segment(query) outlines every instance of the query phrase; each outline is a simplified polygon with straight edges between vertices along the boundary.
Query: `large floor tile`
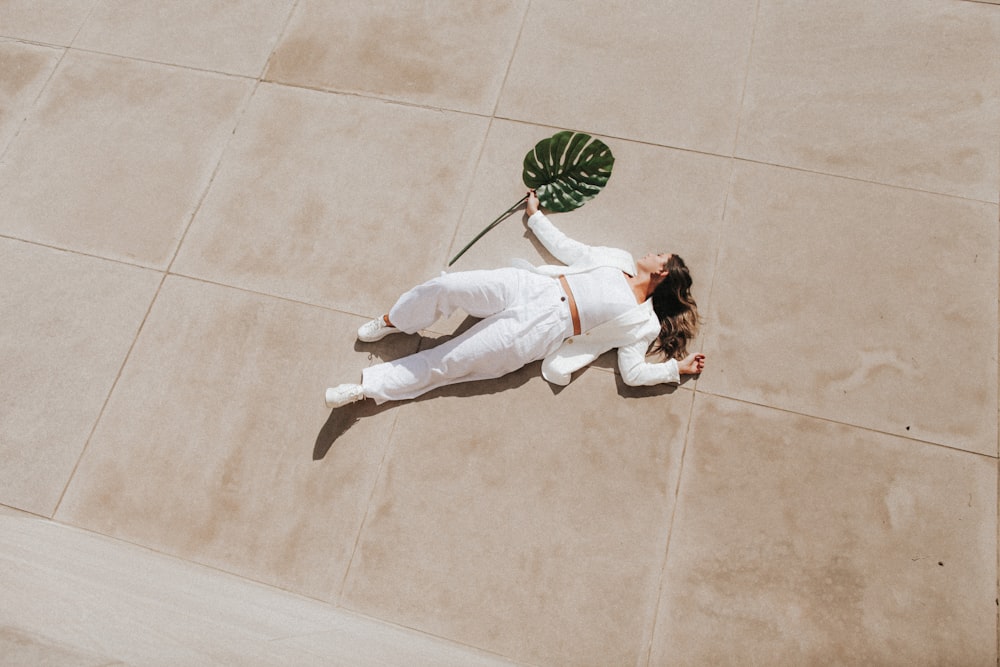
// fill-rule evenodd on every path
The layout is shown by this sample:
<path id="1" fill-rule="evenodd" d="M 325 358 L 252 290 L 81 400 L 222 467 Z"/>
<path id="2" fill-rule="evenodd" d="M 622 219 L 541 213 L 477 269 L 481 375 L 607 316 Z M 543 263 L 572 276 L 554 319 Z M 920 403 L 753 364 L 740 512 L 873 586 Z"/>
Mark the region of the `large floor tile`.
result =
<path id="1" fill-rule="evenodd" d="M 804 4 L 793 0 L 761 0 L 737 153 L 750 159 L 994 202 L 998 201 L 1000 134 L 997 130 L 1000 107 L 1000 14 L 995 7 L 979 3 L 919 0 L 903 3 L 874 3 L 863 0 L 828 0 Z"/>
<path id="2" fill-rule="evenodd" d="M 322 89 L 359 93 L 419 104 L 491 115 L 503 81 L 527 4 L 525 0 L 474 2 L 455 0 L 416 3 L 393 0 L 374 2 L 359 0 L 331 3 L 318 0 L 300 1 L 288 29 L 271 60 L 266 75 L 268 80 Z"/>
<path id="3" fill-rule="evenodd" d="M 4 665 L 93 667 L 115 665 L 264 665 L 340 665 L 353 667 L 422 666 L 498 667 L 507 663 L 477 651 L 349 613 L 330 606 L 128 544 L 0 507 L 0 583 L 5 594 L 0 599 L 0 646 Z"/>
<path id="4" fill-rule="evenodd" d="M 0 392 L 0 503 L 44 515 L 51 515 L 71 475 L 159 284 L 160 274 L 141 269 L 0 238 L 0 366 L 3 378 Z"/>
<path id="5" fill-rule="evenodd" d="M 8 143 L 20 127 L 30 108 L 58 63 L 63 51 L 55 49 L 12 42 L 0 41 L 0 155 L 2 155 Z"/>
<path id="6" fill-rule="evenodd" d="M 155 0 L 100 0 L 74 42 L 75 47 L 168 63 L 255 77 L 260 75 L 287 19 L 294 0 L 193 0 L 166 2 Z"/>
<path id="7" fill-rule="evenodd" d="M 83 24 L 96 0 L 0 0 L 0 36 L 10 37 L 65 46 L 69 46 Z"/>
<path id="8" fill-rule="evenodd" d="M 166 280 L 56 516 L 64 521 L 320 599 L 331 599 L 341 584 L 392 425 L 394 414 L 371 416 L 348 428 L 335 443 L 320 443 L 330 411 L 323 406 L 323 389 L 347 368 L 359 378 L 370 351 L 352 349 L 353 333 L 362 320 L 307 306 L 176 277 Z M 411 351 L 408 340 L 380 346 L 381 353 Z"/>
<path id="9" fill-rule="evenodd" d="M 996 456 L 997 450 L 997 209 L 995 205 L 767 166 L 738 163 L 729 200 L 714 289 L 707 317 L 707 348 L 713 364 L 698 382 L 701 390 Z"/>
<path id="10" fill-rule="evenodd" d="M 107 257 L 159 268 L 166 267 L 201 197 L 236 122 L 235 117 L 252 87 L 251 81 L 72 51 L 65 57 L 34 110 L 11 145 L 0 168 L 0 233 Z"/>
<path id="11" fill-rule="evenodd" d="M 996 459 L 930 445 L 915 445 L 903 439 L 699 394 L 696 400 L 670 544 L 650 665 L 996 665 Z"/>
<path id="12" fill-rule="evenodd" d="M 655 147 L 627 141 L 603 138 L 616 158 L 609 183 L 596 197 L 574 212 L 550 215 L 551 221 L 572 238 L 590 245 L 620 247 L 640 256 L 650 252 L 673 252 L 683 256 L 694 277 L 694 296 L 702 306 L 706 303 L 719 242 L 719 235 L 732 167 L 731 159 Z M 496 217 L 520 199 L 527 191 L 521 179 L 524 156 L 541 140 L 552 135 L 553 129 L 496 120 L 492 125 L 451 251 L 452 257 Z M 537 264 L 555 262 L 527 230 L 523 206 L 474 245 L 450 269 L 461 270 L 507 266 L 516 257 Z"/>
<path id="13" fill-rule="evenodd" d="M 633 665 L 648 634 L 692 395 L 688 390 L 650 392 L 629 398 L 618 396 L 613 376 L 588 370 L 557 395 L 539 376 L 537 363 L 501 380 L 452 387 L 401 407 L 389 454 L 346 583 L 343 605 L 360 612 L 536 665 Z"/>
<path id="14" fill-rule="evenodd" d="M 600 0 L 561 0 L 532 4 L 498 108 L 498 115 L 571 129 L 584 130 L 728 156 L 733 154 L 741 99 L 754 24 L 755 0 L 709 0 L 693 4 L 674 1 L 610 3 Z"/>
<path id="15" fill-rule="evenodd" d="M 464 115 L 438 112 L 352 96 L 335 95 L 265 84 L 257 91 L 173 267 L 177 272 L 369 315 L 381 313 L 393 303 L 399 292 L 438 273 L 461 213 L 462 194 L 467 191 L 486 131 L 487 120 Z"/>

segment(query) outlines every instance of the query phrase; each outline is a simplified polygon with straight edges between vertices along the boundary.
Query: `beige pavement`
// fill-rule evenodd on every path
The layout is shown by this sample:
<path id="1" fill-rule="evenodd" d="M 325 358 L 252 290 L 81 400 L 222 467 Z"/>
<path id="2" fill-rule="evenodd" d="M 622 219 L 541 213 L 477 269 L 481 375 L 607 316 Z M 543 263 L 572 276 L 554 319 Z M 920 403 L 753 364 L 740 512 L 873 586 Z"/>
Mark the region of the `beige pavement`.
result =
<path id="1" fill-rule="evenodd" d="M 1000 236 L 1000 3 L 960 0 L 724 0 L 609 3 L 597 0 L 356 0 L 0 0 L 0 665 L 130 665 L 998 665 L 998 288 Z M 357 379 L 365 366 L 412 352 L 466 324 L 459 315 L 418 336 L 358 344 L 355 328 L 387 308 L 400 291 L 445 269 L 448 259 L 488 221 L 522 196 L 521 159 L 534 143 L 563 128 L 600 135 L 617 157 L 608 188 L 582 209 L 552 219 L 574 237 L 592 244 L 681 253 L 691 266 L 705 327 L 696 345 L 709 356 L 706 373 L 675 388 L 625 388 L 608 354 L 560 390 L 542 381 L 537 364 L 497 381 L 452 387 L 400 405 L 323 408 L 324 387 Z M 515 215 L 463 256 L 455 270 L 550 260 Z"/>

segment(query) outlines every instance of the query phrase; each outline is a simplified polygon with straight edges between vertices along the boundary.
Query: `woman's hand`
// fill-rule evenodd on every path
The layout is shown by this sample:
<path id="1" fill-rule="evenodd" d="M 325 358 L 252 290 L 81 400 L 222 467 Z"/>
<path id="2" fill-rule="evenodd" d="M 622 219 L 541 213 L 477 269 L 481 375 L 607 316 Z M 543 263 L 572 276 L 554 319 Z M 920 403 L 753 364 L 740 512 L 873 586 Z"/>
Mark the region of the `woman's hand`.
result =
<path id="1" fill-rule="evenodd" d="M 539 201 L 536 193 L 534 189 L 528 191 L 526 206 L 526 214 L 530 217 L 539 210 Z"/>
<path id="2" fill-rule="evenodd" d="M 682 360 L 678 362 L 678 370 L 681 375 L 693 375 L 700 374 L 703 370 L 706 358 L 704 354 L 698 353 L 694 353 L 689 355 Z"/>

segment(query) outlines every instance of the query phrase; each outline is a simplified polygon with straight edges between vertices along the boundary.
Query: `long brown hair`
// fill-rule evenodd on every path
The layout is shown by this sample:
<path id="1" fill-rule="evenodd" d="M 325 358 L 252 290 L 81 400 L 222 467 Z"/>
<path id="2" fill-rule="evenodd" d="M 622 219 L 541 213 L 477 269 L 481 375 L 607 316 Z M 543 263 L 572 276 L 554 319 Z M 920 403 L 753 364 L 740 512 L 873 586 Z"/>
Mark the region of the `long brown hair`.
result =
<path id="1" fill-rule="evenodd" d="M 690 292 L 692 281 L 690 273 L 682 258 L 672 254 L 665 266 L 668 274 L 656 288 L 651 297 L 654 310 L 661 323 L 661 332 L 651 346 L 650 352 L 661 352 L 668 358 L 682 359 L 687 353 L 687 345 L 696 336 L 700 322 L 696 303 Z"/>

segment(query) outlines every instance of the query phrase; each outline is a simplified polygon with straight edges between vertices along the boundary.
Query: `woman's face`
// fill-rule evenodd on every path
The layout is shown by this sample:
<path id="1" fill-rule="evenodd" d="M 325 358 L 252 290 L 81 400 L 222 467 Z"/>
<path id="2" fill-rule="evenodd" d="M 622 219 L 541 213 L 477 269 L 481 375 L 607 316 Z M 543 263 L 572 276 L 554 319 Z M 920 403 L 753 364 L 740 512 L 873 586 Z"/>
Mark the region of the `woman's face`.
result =
<path id="1" fill-rule="evenodd" d="M 649 253 L 637 260 L 637 266 L 640 271 L 644 271 L 652 274 L 664 271 L 667 263 L 672 255 L 669 253 Z"/>

